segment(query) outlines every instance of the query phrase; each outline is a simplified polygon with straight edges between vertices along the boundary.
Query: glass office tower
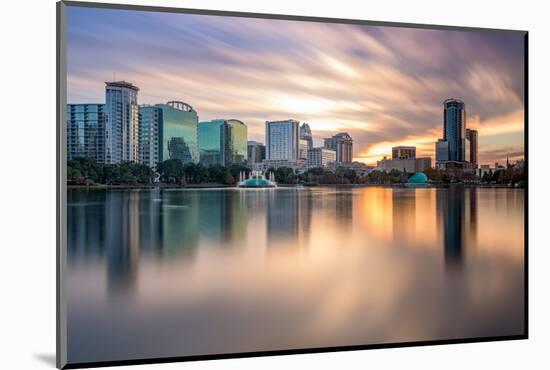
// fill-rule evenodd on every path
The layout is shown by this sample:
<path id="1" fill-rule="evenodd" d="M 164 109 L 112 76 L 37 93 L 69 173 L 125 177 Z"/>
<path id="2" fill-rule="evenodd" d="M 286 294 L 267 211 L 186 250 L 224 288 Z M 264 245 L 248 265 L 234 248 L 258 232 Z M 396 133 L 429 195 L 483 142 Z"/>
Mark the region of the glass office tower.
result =
<path id="1" fill-rule="evenodd" d="M 139 88 L 125 81 L 118 81 L 116 82 L 106 82 L 106 93 L 105 116 L 106 120 L 105 129 L 105 163 L 116 164 L 125 161 L 132 161 L 137 162 L 139 159 L 138 138 L 139 120 L 139 109 L 137 101 L 137 96 Z"/>
<path id="2" fill-rule="evenodd" d="M 173 101 L 165 104 L 147 105 L 143 105 L 139 107 L 140 117 L 139 142 L 140 156 L 140 163 L 145 164 L 153 168 L 160 162 L 170 159 L 178 159 L 185 163 L 197 163 L 199 159 L 198 146 L 198 135 L 197 130 L 198 120 L 198 116 L 191 106 L 185 103 L 177 101 Z"/>
<path id="3" fill-rule="evenodd" d="M 227 120 L 223 119 L 216 119 L 211 121 L 201 122 L 198 129 L 199 135 L 200 162 L 206 166 L 218 164 L 225 166 L 229 166 L 233 164 L 245 164 L 247 157 L 247 126 L 242 122 L 238 120 L 232 119 Z"/>
<path id="4" fill-rule="evenodd" d="M 245 164 L 247 157 L 247 126 L 241 121 L 234 119 L 228 119 L 223 126 L 222 144 L 223 142 L 223 156 L 222 160 L 224 166 L 229 166 L 233 164 Z"/>
<path id="5" fill-rule="evenodd" d="M 104 104 L 67 104 L 67 161 L 80 157 L 92 159 L 103 164 L 105 157 L 104 158 L 105 143 L 105 129 Z"/>
<path id="6" fill-rule="evenodd" d="M 444 108 L 444 121 L 443 140 L 448 141 L 448 148 L 449 152 L 448 157 L 448 161 L 465 162 L 465 136 L 466 116 L 465 105 L 462 101 L 455 99 L 448 99 L 443 102 Z"/>
<path id="7" fill-rule="evenodd" d="M 199 141 L 200 163 L 206 166 L 218 164 L 223 165 L 222 156 L 222 127 L 225 123 L 225 120 L 221 119 L 216 119 L 212 121 L 200 122 L 198 126 L 198 135 Z"/>
<path id="8" fill-rule="evenodd" d="M 160 104 L 154 105 L 162 110 L 162 123 L 159 135 L 161 138 L 161 156 L 160 161 L 171 159 L 179 159 L 185 163 L 198 163 L 199 159 L 198 138 L 198 116 L 196 111 L 189 105 L 180 101 L 172 101 L 165 104 Z"/>

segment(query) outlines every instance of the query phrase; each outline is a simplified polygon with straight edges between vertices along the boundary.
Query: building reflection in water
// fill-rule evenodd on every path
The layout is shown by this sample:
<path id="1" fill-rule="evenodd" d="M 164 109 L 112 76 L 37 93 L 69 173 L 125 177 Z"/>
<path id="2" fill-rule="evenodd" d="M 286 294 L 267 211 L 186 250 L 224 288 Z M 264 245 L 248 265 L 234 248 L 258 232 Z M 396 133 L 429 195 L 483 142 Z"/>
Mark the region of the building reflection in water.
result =
<path id="1" fill-rule="evenodd" d="M 466 189 L 463 187 L 452 187 L 445 189 L 440 189 L 437 193 L 437 222 L 442 234 L 442 238 L 444 246 L 444 252 L 446 265 L 450 267 L 461 267 L 463 263 L 465 250 L 475 246 L 477 242 L 477 213 L 478 209 L 477 198 L 477 189 Z"/>
<path id="2" fill-rule="evenodd" d="M 86 191 L 67 191 L 67 197 L 68 204 L 67 211 L 67 228 L 68 246 L 67 255 L 69 259 L 76 260 L 89 261 L 89 257 L 102 257 L 105 253 L 105 206 L 106 192 Z"/>
<path id="3" fill-rule="evenodd" d="M 198 211 L 198 220 L 200 232 L 200 237 L 210 241 L 214 244 L 224 247 L 243 244 L 246 240 L 247 222 L 247 212 L 245 195 L 241 191 L 221 190 L 208 190 L 201 193 Z"/>
<path id="4" fill-rule="evenodd" d="M 106 193 L 105 212 L 105 223 L 107 270 L 108 287 L 109 293 L 113 296 L 130 292 L 135 288 L 137 276 L 138 262 L 140 253 L 139 226 L 139 191 L 110 191 Z"/>
<path id="5" fill-rule="evenodd" d="M 392 216 L 393 226 L 392 230 L 393 234 L 394 245 L 401 247 L 407 247 L 416 242 L 416 191 L 409 189 L 393 189 L 392 194 Z"/>
<path id="6" fill-rule="evenodd" d="M 350 230 L 353 224 L 352 222 L 353 216 L 353 189 L 346 188 L 344 189 L 338 189 L 335 195 L 335 219 L 339 227 L 343 231 Z"/>
<path id="7" fill-rule="evenodd" d="M 205 240 L 219 246 L 245 245 L 249 217 L 261 218 L 265 216 L 267 241 L 269 245 L 292 241 L 293 245 L 308 246 L 313 214 L 313 201 L 332 211 L 339 233 L 352 227 L 353 215 L 353 192 L 340 189 L 337 193 L 316 194 L 315 189 L 273 189 L 258 192 L 218 190 L 175 191 L 171 190 L 133 191 L 97 191 L 76 190 L 68 192 L 68 258 L 86 263 L 93 261 L 89 257 L 106 258 L 109 287 L 115 290 L 130 290 L 134 286 L 140 257 L 157 255 L 166 263 L 183 260 L 192 260 L 196 255 L 200 241 Z M 478 208 L 478 189 L 451 188 L 436 191 L 437 228 L 444 247 L 445 262 L 449 266 L 461 266 L 465 247 L 475 247 L 477 242 Z M 392 193 L 392 231 L 395 245 L 406 246 L 417 242 L 417 195 L 415 191 L 394 189 Z"/>
<path id="8" fill-rule="evenodd" d="M 311 226 L 313 196 L 309 190 L 305 190 L 293 188 L 287 189 L 271 189 L 267 191 L 266 215 L 267 235 L 267 240 L 269 245 L 273 245 L 280 241 L 289 241 L 294 240 L 299 241 L 303 241 L 304 243 L 297 242 L 294 244 L 303 246 L 307 245 Z"/>
<path id="9" fill-rule="evenodd" d="M 177 191 L 165 190 L 161 192 L 161 210 L 160 214 L 161 232 L 161 239 L 157 242 L 161 245 L 162 257 L 163 262 L 175 262 L 181 259 L 191 260 L 196 254 L 199 241 L 198 212 L 198 207 L 199 201 L 197 192 L 193 191 Z"/>
<path id="10" fill-rule="evenodd" d="M 471 188 L 468 190 L 469 208 L 469 220 L 468 225 L 469 229 L 468 236 L 468 244 L 471 249 L 477 247 L 478 227 L 478 188 Z"/>
<path id="11" fill-rule="evenodd" d="M 298 191 L 292 187 L 288 189 L 277 189 L 273 191 L 269 191 L 267 201 L 267 216 L 266 220 L 267 224 L 267 232 L 268 242 L 272 242 L 276 240 L 295 238 L 298 233 Z"/>

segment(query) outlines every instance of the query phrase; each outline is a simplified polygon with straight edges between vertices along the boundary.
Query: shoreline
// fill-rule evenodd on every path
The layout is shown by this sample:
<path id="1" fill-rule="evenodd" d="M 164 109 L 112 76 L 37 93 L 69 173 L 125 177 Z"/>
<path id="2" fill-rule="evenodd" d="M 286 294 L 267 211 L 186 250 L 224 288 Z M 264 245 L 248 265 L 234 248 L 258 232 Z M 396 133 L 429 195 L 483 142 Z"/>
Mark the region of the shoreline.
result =
<path id="1" fill-rule="evenodd" d="M 122 190 L 141 189 L 147 190 L 158 189 L 179 189 L 183 190 L 188 189 L 215 189 L 240 188 L 236 185 L 214 184 L 195 184 L 180 186 L 182 185 L 166 184 L 134 185 L 117 185 L 93 184 L 91 185 L 67 185 L 67 189 L 76 189 L 99 190 L 106 189 L 113 190 L 118 189 Z M 375 187 L 395 188 L 406 189 L 421 189 L 418 187 L 408 187 L 401 184 L 334 184 L 304 185 L 283 184 L 276 186 L 279 188 L 306 188 L 329 187 L 354 188 Z M 495 188 L 518 189 L 525 189 L 525 186 L 513 186 L 501 184 L 472 184 L 454 183 L 452 184 L 429 184 L 423 189 L 436 188 L 463 187 L 466 188 Z"/>

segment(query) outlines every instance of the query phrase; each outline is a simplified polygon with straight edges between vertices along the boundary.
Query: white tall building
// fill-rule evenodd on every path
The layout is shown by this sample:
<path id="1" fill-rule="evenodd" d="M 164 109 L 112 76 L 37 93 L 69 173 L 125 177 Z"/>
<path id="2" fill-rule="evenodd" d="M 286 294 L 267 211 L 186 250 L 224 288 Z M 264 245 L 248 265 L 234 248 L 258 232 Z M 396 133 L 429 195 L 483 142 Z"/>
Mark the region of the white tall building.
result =
<path id="1" fill-rule="evenodd" d="M 300 158 L 299 135 L 299 121 L 290 119 L 283 121 L 266 121 L 265 125 L 266 135 L 266 159 L 279 161 L 283 160 L 288 161 L 295 161 Z"/>
<path id="2" fill-rule="evenodd" d="M 105 126 L 105 163 L 111 164 L 115 164 L 127 161 L 138 162 L 139 158 L 138 138 L 139 120 L 139 108 L 137 100 L 137 95 L 139 88 L 125 81 L 119 81 L 115 82 L 106 82 Z"/>
<path id="3" fill-rule="evenodd" d="M 308 141 L 303 139 L 299 139 L 299 159 L 303 160 L 307 160 L 308 150 L 310 149 Z"/>

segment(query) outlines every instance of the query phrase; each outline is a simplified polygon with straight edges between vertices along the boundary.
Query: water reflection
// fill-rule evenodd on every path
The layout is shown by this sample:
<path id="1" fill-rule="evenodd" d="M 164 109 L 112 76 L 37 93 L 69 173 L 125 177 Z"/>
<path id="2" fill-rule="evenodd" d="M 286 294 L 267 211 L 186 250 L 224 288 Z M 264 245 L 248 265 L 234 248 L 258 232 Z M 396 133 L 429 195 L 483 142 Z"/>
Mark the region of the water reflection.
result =
<path id="1" fill-rule="evenodd" d="M 338 224 L 342 231 L 344 232 L 353 226 L 352 217 L 353 219 L 353 193 L 352 189 L 346 188 L 337 189 L 335 196 L 335 220 Z"/>
<path id="2" fill-rule="evenodd" d="M 405 247 L 413 246 L 416 241 L 416 202 L 417 200 L 415 190 L 403 189 L 395 189 L 392 193 L 393 235 L 393 239 L 396 246 Z"/>
<path id="3" fill-rule="evenodd" d="M 323 187 L 306 189 L 104 190 L 68 190 L 68 276 L 70 361 L 104 360 L 307 347 L 518 334 L 523 331 L 523 191 L 514 189 L 467 189 L 456 187 L 445 189 L 338 188 Z"/>
<path id="4" fill-rule="evenodd" d="M 268 240 L 273 239 L 292 239 L 298 234 L 299 226 L 299 210 L 298 191 L 294 189 L 285 189 L 279 192 L 271 191 L 268 193 L 267 204 L 267 236 Z"/>

